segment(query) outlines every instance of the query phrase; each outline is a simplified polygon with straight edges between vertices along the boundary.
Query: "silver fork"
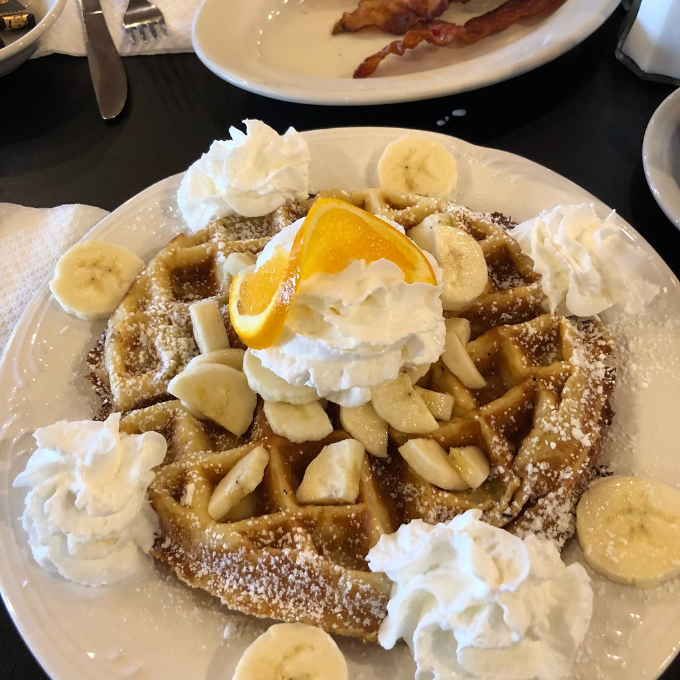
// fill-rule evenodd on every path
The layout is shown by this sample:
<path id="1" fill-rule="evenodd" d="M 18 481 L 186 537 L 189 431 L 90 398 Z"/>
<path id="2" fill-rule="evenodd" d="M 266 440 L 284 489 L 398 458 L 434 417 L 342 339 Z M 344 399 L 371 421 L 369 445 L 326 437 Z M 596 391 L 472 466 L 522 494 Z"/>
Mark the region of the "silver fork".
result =
<path id="1" fill-rule="evenodd" d="M 166 36 L 169 35 L 162 12 L 153 4 L 147 0 L 129 0 L 128 6 L 123 18 L 123 26 L 132 43 L 137 44 L 137 33 L 143 42 L 148 42 L 147 30 L 157 42 L 160 38 L 157 28 L 161 30 Z"/>

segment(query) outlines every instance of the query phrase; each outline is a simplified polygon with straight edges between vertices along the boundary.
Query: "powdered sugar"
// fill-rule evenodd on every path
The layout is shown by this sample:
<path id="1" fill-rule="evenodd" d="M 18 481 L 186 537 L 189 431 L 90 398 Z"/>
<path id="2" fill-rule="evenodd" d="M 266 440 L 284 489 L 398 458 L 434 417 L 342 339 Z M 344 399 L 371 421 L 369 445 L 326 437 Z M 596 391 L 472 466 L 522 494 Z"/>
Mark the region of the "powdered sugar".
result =
<path id="1" fill-rule="evenodd" d="M 677 415 L 677 405 L 680 401 L 680 319 L 667 317 L 654 311 L 637 318 L 619 314 L 607 322 L 615 339 L 617 359 L 617 386 L 612 401 L 615 417 L 604 442 L 602 458 L 615 472 L 641 474 L 676 483 L 680 482 L 676 469 L 671 469 L 658 450 L 665 440 L 664 433 Z"/>

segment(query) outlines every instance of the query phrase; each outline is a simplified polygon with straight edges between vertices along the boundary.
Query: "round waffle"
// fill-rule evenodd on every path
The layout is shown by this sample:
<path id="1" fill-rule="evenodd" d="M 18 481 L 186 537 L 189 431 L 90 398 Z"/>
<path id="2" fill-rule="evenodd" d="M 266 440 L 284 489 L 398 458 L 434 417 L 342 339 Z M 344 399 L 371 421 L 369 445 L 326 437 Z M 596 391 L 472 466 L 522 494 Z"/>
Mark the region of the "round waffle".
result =
<path id="1" fill-rule="evenodd" d="M 226 253 L 261 249 L 269 236 L 307 211 L 310 204 L 297 204 L 258 222 L 258 237 L 236 218 L 214 224 L 192 236 L 175 239 L 153 259 L 133 285 L 108 325 L 99 366 L 100 383 L 109 387 L 113 408 L 127 412 L 120 428 L 129 433 L 157 430 L 168 439 L 169 453 L 148 492 L 162 528 L 152 554 L 169 564 L 182 580 L 217 595 L 228 607 L 257 616 L 316 624 L 330 631 L 373 641 L 385 613 L 391 585 L 385 575 L 369 572 L 365 557 L 380 536 L 415 518 L 438 523 L 470 508 L 480 508 L 486 521 L 521 535 L 530 531 L 562 542 L 572 533 L 572 508 L 595 470 L 602 429 L 608 420 L 614 373 L 608 362 L 613 342 L 599 322 L 574 320 L 546 313 L 539 278 L 506 230 L 510 223 L 501 215 L 481 215 L 446 201 L 370 190 L 355 193 L 327 192 L 410 228 L 432 213 L 445 214 L 451 224 L 470 233 L 481 244 L 490 274 L 487 288 L 461 315 L 470 320 L 473 336 L 467 350 L 487 384 L 480 390 L 466 388 L 440 361 L 418 382 L 423 387 L 453 395 L 455 402 L 452 418 L 427 435 L 409 435 L 391 429 L 388 457 L 364 456 L 358 499 L 350 505 L 300 505 L 294 497 L 307 466 L 326 444 L 348 437 L 332 404 L 327 408 L 335 431 L 322 441 L 295 444 L 273 433 L 260 406 L 249 430 L 240 438 L 207 421 L 198 420 L 166 392 L 167 384 L 196 353 L 187 304 L 210 296 L 225 304 L 229 281 L 220 268 Z M 466 491 L 443 491 L 420 477 L 397 452 L 397 447 L 413 436 L 435 438 L 444 448 L 477 445 L 489 460 L 491 474 L 479 488 Z M 271 458 L 262 481 L 240 514 L 216 522 L 206 510 L 213 490 L 229 470 L 258 444 L 268 449 Z M 140 348 L 141 328 L 155 328 L 153 337 Z"/>

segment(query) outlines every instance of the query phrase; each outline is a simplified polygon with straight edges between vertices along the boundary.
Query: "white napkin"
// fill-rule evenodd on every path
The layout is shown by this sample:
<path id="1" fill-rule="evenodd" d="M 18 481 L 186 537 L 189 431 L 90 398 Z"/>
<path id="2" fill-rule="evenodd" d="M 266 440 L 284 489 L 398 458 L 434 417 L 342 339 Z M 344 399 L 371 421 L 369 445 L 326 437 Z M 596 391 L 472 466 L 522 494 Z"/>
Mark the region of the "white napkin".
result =
<path id="1" fill-rule="evenodd" d="M 35 209 L 7 203 L 0 203 L 0 267 L 3 273 L 3 284 L 0 288 L 0 352 L 2 352 L 21 314 L 42 283 L 51 277 L 56 263 L 65 250 L 82 237 L 91 227 L 108 214 L 104 209 L 83 205 L 65 205 L 50 209 Z"/>
<path id="2" fill-rule="evenodd" d="M 122 26 L 123 16 L 129 0 L 101 0 L 102 9 L 108 28 L 120 54 L 125 55 L 171 53 L 192 51 L 191 38 L 192 23 L 202 0 L 154 0 L 154 4 L 163 12 L 169 36 L 159 33 L 161 39 L 157 42 L 148 34 L 148 42 L 144 43 L 138 38 L 136 46 L 132 44 Z M 43 37 L 34 56 L 38 57 L 53 53 L 61 53 L 73 56 L 82 56 L 86 55 L 84 31 L 80 10 L 77 0 L 68 0 L 67 5 L 53 27 Z"/>
<path id="3" fill-rule="evenodd" d="M 640 75 L 649 79 L 680 84 L 680 0 L 637 0 L 633 3 L 623 29 L 617 51 L 617 57 Z"/>

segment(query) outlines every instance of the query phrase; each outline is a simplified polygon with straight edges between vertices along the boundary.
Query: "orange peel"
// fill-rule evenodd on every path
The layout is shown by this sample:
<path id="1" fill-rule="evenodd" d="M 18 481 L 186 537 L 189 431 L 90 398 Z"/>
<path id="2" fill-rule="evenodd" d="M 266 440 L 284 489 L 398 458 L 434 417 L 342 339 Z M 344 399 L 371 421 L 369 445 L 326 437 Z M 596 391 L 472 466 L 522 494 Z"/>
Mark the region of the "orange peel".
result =
<path id="1" fill-rule="evenodd" d="M 276 248 L 271 258 L 254 271 L 245 272 L 234 277 L 231 286 L 229 301 L 230 317 L 235 330 L 246 345 L 255 349 L 263 349 L 275 343 L 281 333 L 301 280 L 320 272 L 334 274 L 343 271 L 351 261 L 360 259 L 369 263 L 382 259 L 390 260 L 399 266 L 407 283 L 423 283 L 436 285 L 436 277 L 429 262 L 423 253 L 411 240 L 385 221 L 353 205 L 335 198 L 324 198 L 314 204 L 297 233 L 289 252 L 282 248 Z"/>

